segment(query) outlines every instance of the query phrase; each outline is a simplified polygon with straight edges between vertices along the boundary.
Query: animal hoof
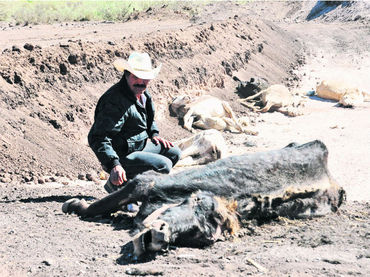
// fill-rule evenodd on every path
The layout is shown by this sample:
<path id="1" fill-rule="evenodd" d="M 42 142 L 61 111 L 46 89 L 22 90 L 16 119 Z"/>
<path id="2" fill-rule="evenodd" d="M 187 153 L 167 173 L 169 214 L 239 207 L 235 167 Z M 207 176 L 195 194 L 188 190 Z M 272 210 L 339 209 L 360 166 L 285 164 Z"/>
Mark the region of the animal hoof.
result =
<path id="1" fill-rule="evenodd" d="M 68 200 L 62 205 L 62 209 L 63 213 L 67 213 L 69 214 L 73 212 L 74 212 L 76 205 L 76 204 L 80 202 L 80 200 L 76 198 L 72 198 Z"/>

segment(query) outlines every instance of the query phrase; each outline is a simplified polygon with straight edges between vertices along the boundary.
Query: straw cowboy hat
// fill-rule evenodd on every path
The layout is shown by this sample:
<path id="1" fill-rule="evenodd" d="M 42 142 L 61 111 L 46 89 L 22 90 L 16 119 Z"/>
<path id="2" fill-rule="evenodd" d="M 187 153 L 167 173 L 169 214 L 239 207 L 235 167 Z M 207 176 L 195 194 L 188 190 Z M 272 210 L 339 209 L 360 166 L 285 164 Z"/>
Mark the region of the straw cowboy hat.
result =
<path id="1" fill-rule="evenodd" d="M 156 78 L 161 68 L 161 64 L 156 68 L 152 68 L 151 59 L 147 53 L 132 52 L 129 57 L 127 61 L 123 59 L 118 59 L 114 61 L 113 65 L 117 70 L 122 72 L 126 70 L 130 72 L 140 79 L 144 79 L 149 80 Z"/>

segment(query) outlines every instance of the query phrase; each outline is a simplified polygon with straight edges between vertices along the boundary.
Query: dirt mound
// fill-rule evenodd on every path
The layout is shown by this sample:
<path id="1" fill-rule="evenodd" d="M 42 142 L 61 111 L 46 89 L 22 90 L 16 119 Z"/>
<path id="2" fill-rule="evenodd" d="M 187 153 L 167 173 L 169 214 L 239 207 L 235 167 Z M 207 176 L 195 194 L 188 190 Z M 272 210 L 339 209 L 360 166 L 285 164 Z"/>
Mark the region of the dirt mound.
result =
<path id="1" fill-rule="evenodd" d="M 168 126 L 168 103 L 176 94 L 195 93 L 204 90 L 230 100 L 235 97 L 234 91 L 235 83 L 232 79 L 233 74 L 247 68 L 249 75 L 260 74 L 272 82 L 288 82 L 288 70 L 293 67 L 299 51 L 299 44 L 273 24 L 236 16 L 225 21 L 189 27 L 175 32 L 153 33 L 143 36 L 131 36 L 118 41 L 86 42 L 79 40 L 43 48 L 26 42 L 23 47 L 14 47 L 2 51 L 0 64 L 1 116 L 2 126 L 0 162 L 4 165 L 2 176 L 16 180 L 15 175 L 22 176 L 24 181 L 42 181 L 43 176 L 52 174 L 76 176 L 99 168 L 95 158 L 86 144 L 85 136 L 92 123 L 93 112 L 97 100 L 107 87 L 119 80 L 121 74 L 113 68 L 112 63 L 117 57 L 127 58 L 130 52 L 135 50 L 148 52 L 155 62 L 164 64 L 160 78 L 152 83 L 151 90 L 157 104 L 157 119 L 162 127 Z M 163 132 L 171 139 L 176 139 L 187 133 L 183 131 L 167 132 Z M 168 130 L 178 127 L 175 119 L 170 120 L 172 124 Z"/>

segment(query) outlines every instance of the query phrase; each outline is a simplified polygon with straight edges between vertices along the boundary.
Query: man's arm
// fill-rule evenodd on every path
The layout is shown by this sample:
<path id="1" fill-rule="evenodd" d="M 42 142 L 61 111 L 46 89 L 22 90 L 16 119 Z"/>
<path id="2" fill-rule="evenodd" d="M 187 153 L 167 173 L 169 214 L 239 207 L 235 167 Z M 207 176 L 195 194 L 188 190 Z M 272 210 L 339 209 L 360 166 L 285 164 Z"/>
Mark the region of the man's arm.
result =
<path id="1" fill-rule="evenodd" d="M 89 133 L 88 137 L 88 141 L 90 146 L 96 155 L 98 159 L 109 173 L 115 166 L 120 165 L 119 157 L 115 151 L 112 146 L 112 139 L 121 129 L 124 123 L 126 114 L 123 115 L 123 111 L 117 107 L 114 103 L 106 102 L 108 103 L 101 103 L 97 109 L 98 109 L 95 115 L 95 121 Z"/>

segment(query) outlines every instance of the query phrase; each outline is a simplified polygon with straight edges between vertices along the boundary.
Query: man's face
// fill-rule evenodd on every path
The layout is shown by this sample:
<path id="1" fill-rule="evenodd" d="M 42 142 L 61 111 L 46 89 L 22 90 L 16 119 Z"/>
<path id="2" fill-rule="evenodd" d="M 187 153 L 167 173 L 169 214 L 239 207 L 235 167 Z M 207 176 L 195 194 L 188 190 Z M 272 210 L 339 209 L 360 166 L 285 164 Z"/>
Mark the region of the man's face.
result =
<path id="1" fill-rule="evenodd" d="M 135 94 L 136 95 L 143 93 L 147 87 L 150 80 L 141 79 L 135 76 L 134 74 L 130 73 L 126 76 L 127 83 L 129 87 Z"/>

